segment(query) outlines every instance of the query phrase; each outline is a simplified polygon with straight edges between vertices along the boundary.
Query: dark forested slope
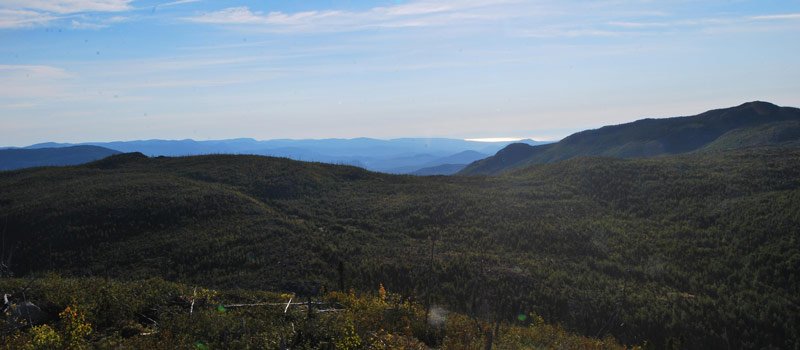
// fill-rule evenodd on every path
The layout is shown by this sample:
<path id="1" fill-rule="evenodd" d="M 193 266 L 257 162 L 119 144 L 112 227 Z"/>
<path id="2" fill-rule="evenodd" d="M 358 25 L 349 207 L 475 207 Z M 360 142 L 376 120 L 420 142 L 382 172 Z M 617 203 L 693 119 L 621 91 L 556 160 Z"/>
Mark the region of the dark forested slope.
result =
<path id="1" fill-rule="evenodd" d="M 149 158 L 134 154 L 119 155 L 83 166 L 0 172 L 0 222 L 3 226 L 3 259 L 18 277 L 52 270 L 66 274 L 108 276 L 124 279 L 155 277 L 216 287 L 285 290 L 314 295 L 322 290 L 373 289 L 379 282 L 393 290 L 486 319 L 507 319 L 529 311 L 591 337 L 611 334 L 623 342 L 683 348 L 765 347 L 792 348 L 798 346 L 800 244 L 800 149 L 768 147 L 644 159 L 580 158 L 525 168 L 496 177 L 421 177 L 378 174 L 354 168 L 254 156 L 203 156 L 179 158 Z"/>
<path id="2" fill-rule="evenodd" d="M 659 119 L 644 119 L 629 123 L 609 126 L 575 133 L 554 144 L 534 146 L 519 144 L 509 145 L 494 156 L 474 162 L 459 173 L 466 175 L 493 174 L 528 165 L 554 162 L 581 156 L 601 156 L 623 158 L 639 158 L 683 153 L 713 149 L 730 149 L 759 146 L 796 144 L 800 142 L 800 108 L 781 107 L 765 102 L 756 101 L 729 108 L 713 110 L 694 116 Z"/>

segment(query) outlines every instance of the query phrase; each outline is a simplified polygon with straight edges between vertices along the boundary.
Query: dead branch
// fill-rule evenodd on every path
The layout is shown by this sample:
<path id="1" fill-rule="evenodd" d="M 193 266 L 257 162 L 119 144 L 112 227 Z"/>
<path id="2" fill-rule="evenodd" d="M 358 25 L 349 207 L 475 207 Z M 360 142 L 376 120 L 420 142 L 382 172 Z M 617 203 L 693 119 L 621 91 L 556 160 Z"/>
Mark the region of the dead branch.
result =
<path id="1" fill-rule="evenodd" d="M 193 290 L 193 294 L 191 303 L 190 308 L 190 316 L 193 312 L 193 309 L 195 304 L 196 296 L 196 291 L 197 287 L 195 286 Z"/>

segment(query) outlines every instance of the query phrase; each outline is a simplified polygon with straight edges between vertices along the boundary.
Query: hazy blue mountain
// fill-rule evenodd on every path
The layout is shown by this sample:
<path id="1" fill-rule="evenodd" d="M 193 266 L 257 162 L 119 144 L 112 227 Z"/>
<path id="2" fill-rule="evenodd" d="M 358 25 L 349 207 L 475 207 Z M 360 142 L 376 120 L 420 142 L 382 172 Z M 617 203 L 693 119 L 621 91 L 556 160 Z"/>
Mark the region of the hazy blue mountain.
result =
<path id="1" fill-rule="evenodd" d="M 527 161 L 537 155 L 549 149 L 553 144 L 534 147 L 523 143 L 515 143 L 505 147 L 499 151 L 493 156 L 469 164 L 460 171 L 459 174 L 466 175 L 495 174 L 518 166 L 522 164 L 527 164 Z"/>
<path id="2" fill-rule="evenodd" d="M 393 168 L 385 172 L 400 174 L 429 175 L 452 175 L 469 164 L 477 160 L 484 159 L 490 155 L 472 150 L 468 150 L 444 157 L 438 157 L 423 164 L 414 164 L 408 166 Z"/>
<path id="3" fill-rule="evenodd" d="M 66 143 L 47 142 L 43 143 L 40 143 L 32 145 L 23 148 L 29 149 L 50 148 L 57 148 L 74 146 L 74 144 Z"/>
<path id="4" fill-rule="evenodd" d="M 484 158 L 507 146 L 511 142 L 480 142 L 442 138 L 402 138 L 386 140 L 367 138 L 341 139 L 307 139 L 303 140 L 281 139 L 259 141 L 251 138 L 199 141 L 189 139 L 181 140 L 146 140 L 103 142 L 90 142 L 78 144 L 58 143 L 42 143 L 25 147 L 31 149 L 40 148 L 67 147 L 77 145 L 91 145 L 103 147 L 127 153 L 140 152 L 148 156 L 179 156 L 213 154 L 249 154 L 282 157 L 298 160 L 353 165 L 375 171 L 395 173 L 410 173 L 423 168 L 447 164 L 467 164 L 478 159 Z M 523 140 L 526 144 L 536 145 L 546 143 L 532 140 Z"/>
<path id="5" fill-rule="evenodd" d="M 483 159 L 491 155 L 490 154 L 478 152 L 473 150 L 468 150 L 466 151 L 460 152 L 449 156 L 437 159 L 435 163 L 444 164 L 468 164 L 478 160 Z M 428 166 L 432 166 L 435 164 L 428 164 Z"/>
<path id="6" fill-rule="evenodd" d="M 0 150 L 0 170 L 10 170 L 33 167 L 44 166 L 53 166 L 76 165 L 98 160 L 121 152 L 111 149 L 95 146 L 84 145 L 80 146 L 76 146 L 49 148 L 26 148 L 6 149 Z"/>
<path id="7" fill-rule="evenodd" d="M 524 144 L 509 145 L 494 156 L 472 163 L 459 173 L 464 175 L 493 174 L 527 165 L 554 162 L 580 156 L 605 156 L 621 158 L 638 158 L 692 152 L 784 144 L 797 144 L 800 138 L 800 109 L 791 107 L 780 107 L 770 103 L 757 101 L 730 108 L 711 110 L 695 116 L 639 120 L 634 122 L 578 132 L 552 144 L 532 146 Z"/>
<path id="8" fill-rule="evenodd" d="M 457 165 L 463 167 L 477 160 L 485 158 L 490 155 L 471 150 L 468 150 L 444 157 L 432 157 L 429 155 L 417 155 L 412 159 L 417 161 L 412 164 L 393 168 L 387 170 L 384 172 L 399 174 L 414 174 L 423 169 L 427 169 L 423 173 L 434 171 L 430 175 L 450 175 L 456 173 L 451 171 Z M 420 165 L 419 161 L 427 157 L 430 160 Z M 389 163 L 401 164 L 404 162 L 394 162 L 390 158 Z M 437 169 L 432 169 L 444 165 L 448 165 L 448 167 Z"/>
<path id="9" fill-rule="evenodd" d="M 387 173 L 398 174 L 405 174 L 410 173 L 430 163 L 438 164 L 435 160 L 442 158 L 438 156 L 429 154 L 414 154 L 416 155 L 396 157 L 384 159 L 372 159 L 365 164 L 368 169 L 372 169 Z"/>
<path id="10" fill-rule="evenodd" d="M 411 173 L 413 175 L 423 176 L 438 175 L 452 175 L 457 173 L 469 164 L 442 164 L 440 165 L 419 169 Z"/>

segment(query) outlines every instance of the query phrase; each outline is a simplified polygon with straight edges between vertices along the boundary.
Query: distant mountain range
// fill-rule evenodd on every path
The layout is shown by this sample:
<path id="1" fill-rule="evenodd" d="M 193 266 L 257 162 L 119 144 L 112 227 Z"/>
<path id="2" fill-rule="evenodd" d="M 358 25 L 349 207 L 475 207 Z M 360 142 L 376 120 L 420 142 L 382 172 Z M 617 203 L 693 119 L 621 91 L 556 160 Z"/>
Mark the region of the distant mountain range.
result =
<path id="1" fill-rule="evenodd" d="M 495 174 L 529 165 L 555 162 L 581 156 L 603 156 L 621 158 L 640 158 L 693 152 L 714 151 L 751 147 L 778 145 L 800 145 L 800 109 L 791 107 L 780 107 L 770 103 L 757 101 L 730 108 L 712 110 L 695 116 L 639 120 L 634 122 L 578 132 L 565 138 L 558 142 L 545 145 L 510 144 L 492 156 L 472 163 L 458 173 L 464 175 L 482 175 Z"/>
<path id="2" fill-rule="evenodd" d="M 49 165 L 67 165 L 83 163 L 97 159 L 93 158 L 76 163 L 71 159 L 83 159 L 77 154 L 73 155 L 69 150 L 82 151 L 70 147 L 79 146 L 97 146 L 124 153 L 140 152 L 148 156 L 181 156 L 211 154 L 246 154 L 282 157 L 298 160 L 353 165 L 380 172 L 403 174 L 413 173 L 421 169 L 435 167 L 446 164 L 466 165 L 495 153 L 512 142 L 480 142 L 457 139 L 437 138 L 407 138 L 384 140 L 367 138 L 341 139 L 298 140 L 282 139 L 261 141 L 247 138 L 205 141 L 185 140 L 147 140 L 104 142 L 91 142 L 76 144 L 51 142 L 36 144 L 21 149 L 11 148 L 0 151 L 48 149 L 62 149 L 57 155 L 66 158 L 63 162 L 52 160 L 48 163 L 34 162 L 26 162 L 18 157 L 14 164 L 0 163 L 4 169 L 13 169 L 30 166 Z M 524 140 L 520 142 L 532 145 L 546 144 L 547 142 Z M 36 153 L 12 152 L 16 157 Z"/>
<path id="3" fill-rule="evenodd" d="M 104 158 L 121 152 L 103 147 L 86 145 L 53 148 L 51 147 L 27 149 L 0 149 L 0 170 L 10 170 L 33 167 L 44 166 L 55 166 L 76 165 L 85 163 Z"/>
<path id="4" fill-rule="evenodd" d="M 712 110 L 695 116 L 643 120 L 575 133 L 556 143 L 527 140 L 519 142 L 481 142 L 442 138 L 405 138 L 385 140 L 367 138 L 302 140 L 281 139 L 260 141 L 248 138 L 204 141 L 186 140 L 149 140 L 81 143 L 41 143 L 22 148 L 0 149 L 0 170 L 6 170 L 49 165 L 72 165 L 84 163 L 118 153 L 140 152 L 148 156 L 179 156 L 213 154 L 244 154 L 283 157 L 296 160 L 351 165 L 374 171 L 398 174 L 433 175 L 489 175 L 534 164 L 550 163 L 582 156 L 603 156 L 621 158 L 640 158 L 694 152 L 716 151 L 759 146 L 800 144 L 800 108 L 780 107 L 770 103 L 757 101 L 730 108 Z"/>
<path id="5" fill-rule="evenodd" d="M 439 175 L 452 175 L 457 173 L 467 166 L 469 164 L 442 164 L 440 165 L 423 168 L 413 172 L 412 175 L 424 176 Z"/>
<path id="6" fill-rule="evenodd" d="M 451 175 L 456 173 L 472 162 L 488 157 L 491 154 L 468 150 L 448 156 L 434 159 L 420 166 L 416 165 L 409 167 L 400 167 L 390 170 L 389 173 L 403 174 L 426 175 Z"/>

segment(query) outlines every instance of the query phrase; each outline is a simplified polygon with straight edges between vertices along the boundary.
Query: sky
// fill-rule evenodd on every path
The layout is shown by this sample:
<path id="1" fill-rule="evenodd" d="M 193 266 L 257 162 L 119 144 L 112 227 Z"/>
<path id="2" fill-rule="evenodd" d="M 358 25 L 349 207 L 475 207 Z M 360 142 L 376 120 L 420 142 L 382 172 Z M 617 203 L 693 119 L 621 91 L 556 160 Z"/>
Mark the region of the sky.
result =
<path id="1" fill-rule="evenodd" d="M 517 138 L 556 140 L 576 131 L 645 118 L 689 115 L 757 100 L 800 107 L 800 0 L 656 0 L 431 0 L 387 1 L 329 0 L 325 1 L 147 0 L 0 0 L 0 146 L 23 146 L 40 142 L 78 142 L 147 139 L 304 138 L 400 137 Z"/>

